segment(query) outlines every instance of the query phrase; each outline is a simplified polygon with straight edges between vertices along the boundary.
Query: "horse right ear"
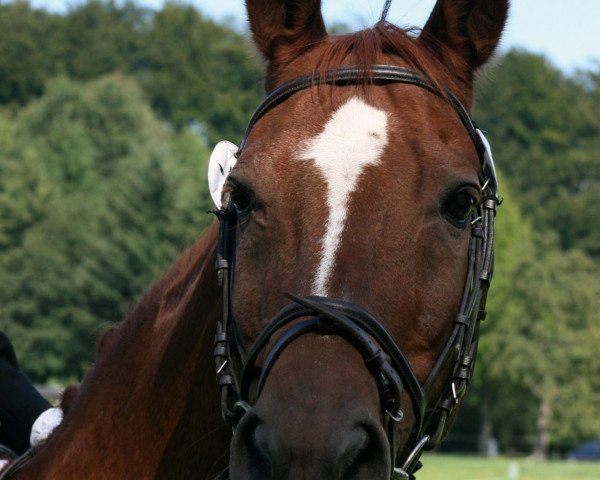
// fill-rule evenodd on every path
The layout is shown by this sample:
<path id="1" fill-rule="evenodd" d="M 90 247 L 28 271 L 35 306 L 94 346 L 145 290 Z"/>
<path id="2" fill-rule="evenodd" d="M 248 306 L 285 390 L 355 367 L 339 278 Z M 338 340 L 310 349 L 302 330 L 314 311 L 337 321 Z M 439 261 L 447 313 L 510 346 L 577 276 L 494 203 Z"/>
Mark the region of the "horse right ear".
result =
<path id="1" fill-rule="evenodd" d="M 321 0 L 246 0 L 248 17 L 254 41 L 260 51 L 271 65 L 279 63 L 287 63 L 299 54 L 309 49 L 316 43 L 326 38 L 327 34 L 321 12 Z"/>
<path id="2" fill-rule="evenodd" d="M 463 71 L 458 73 L 470 83 L 474 70 L 486 62 L 496 49 L 506 22 L 509 6 L 509 0 L 437 0 L 433 11 L 422 32 L 421 41 L 428 43 L 432 39 L 446 46 L 457 55 L 463 67 Z M 449 58 L 441 58 L 447 63 L 453 63 Z M 435 44 L 431 47 L 439 52 Z"/>

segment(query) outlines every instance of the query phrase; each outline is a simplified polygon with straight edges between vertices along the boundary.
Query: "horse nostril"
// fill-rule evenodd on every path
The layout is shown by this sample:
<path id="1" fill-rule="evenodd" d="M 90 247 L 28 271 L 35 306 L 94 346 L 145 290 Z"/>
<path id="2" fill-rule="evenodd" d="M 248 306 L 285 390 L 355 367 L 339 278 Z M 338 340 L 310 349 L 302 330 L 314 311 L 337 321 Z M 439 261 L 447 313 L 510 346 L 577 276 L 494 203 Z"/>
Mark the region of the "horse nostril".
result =
<path id="1" fill-rule="evenodd" d="M 266 425 L 262 423 L 258 423 L 255 427 L 251 436 L 250 440 L 252 444 L 256 454 L 263 462 L 269 465 L 271 464 L 271 452 L 270 437 Z"/>
<path id="2" fill-rule="evenodd" d="M 267 427 L 260 420 L 256 415 L 248 414 L 241 421 L 236 430 L 233 441 L 231 453 L 230 468 L 230 475 L 232 480 L 268 480 L 272 478 L 270 438 Z"/>
<path id="3" fill-rule="evenodd" d="M 364 479 L 385 478 L 389 475 L 390 467 L 389 450 L 388 452 L 387 443 L 379 432 L 367 425 L 360 425 L 351 430 L 341 445 L 339 452 L 338 464 L 339 478 L 348 479 Z"/>

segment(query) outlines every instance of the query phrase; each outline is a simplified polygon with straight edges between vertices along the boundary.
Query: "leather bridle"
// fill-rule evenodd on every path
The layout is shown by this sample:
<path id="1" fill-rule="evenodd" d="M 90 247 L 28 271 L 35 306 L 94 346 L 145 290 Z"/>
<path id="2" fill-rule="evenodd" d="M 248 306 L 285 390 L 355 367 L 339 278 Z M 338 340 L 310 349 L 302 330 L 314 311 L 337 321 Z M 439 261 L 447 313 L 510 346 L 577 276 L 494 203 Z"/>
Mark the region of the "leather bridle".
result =
<path id="1" fill-rule="evenodd" d="M 392 463 L 391 478 L 411 479 L 420 465 L 419 458 L 423 450 L 433 448 L 441 443 L 450 425 L 449 419 L 464 397 L 471 379 L 478 342 L 479 324 L 485 317 L 485 305 L 493 266 L 494 218 L 498 202 L 496 173 L 487 141 L 457 97 L 450 90 L 437 88 L 432 82 L 413 70 L 404 67 L 376 65 L 369 69 L 353 66 L 297 78 L 280 86 L 269 94 L 252 116 L 237 154 L 243 151 L 253 127 L 265 114 L 297 92 L 321 84 L 341 86 L 364 84 L 382 85 L 396 83 L 415 85 L 443 98 L 453 107 L 474 144 L 481 162 L 480 176 L 482 199 L 471 218 L 471 237 L 468 249 L 468 266 L 466 282 L 459 311 L 447 342 L 424 384 L 419 383 L 408 360 L 384 326 L 364 308 L 346 301 L 316 296 L 303 298 L 287 295 L 293 301 L 283 308 L 260 334 L 249 351 L 245 351 L 240 340 L 239 328 L 231 311 L 231 297 L 235 259 L 236 212 L 227 193 L 223 195 L 223 206 L 217 213 L 220 223 L 216 267 L 223 297 L 223 314 L 217 325 L 214 353 L 215 365 L 221 393 L 221 406 L 224 419 L 235 426 L 258 397 L 269 373 L 284 349 L 305 333 L 341 336 L 360 352 L 367 368 L 376 381 L 383 410 L 387 417 L 387 432 Z M 398 459 L 395 444 L 397 424 L 402 421 L 401 401 L 404 389 L 408 391 L 416 419 L 411 448 Z M 432 399 L 433 388 L 439 384 L 441 373 L 451 371 L 441 396 Z M 257 367 L 257 359 L 262 355 L 262 365 Z"/>

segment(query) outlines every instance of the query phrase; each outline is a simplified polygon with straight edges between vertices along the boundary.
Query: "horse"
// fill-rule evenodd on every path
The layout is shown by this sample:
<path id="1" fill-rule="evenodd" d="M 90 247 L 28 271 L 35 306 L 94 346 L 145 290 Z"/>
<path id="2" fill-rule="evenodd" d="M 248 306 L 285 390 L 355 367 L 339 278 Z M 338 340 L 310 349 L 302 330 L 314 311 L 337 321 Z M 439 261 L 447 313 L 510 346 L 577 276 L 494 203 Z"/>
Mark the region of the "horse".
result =
<path id="1" fill-rule="evenodd" d="M 404 30 L 382 18 L 371 29 L 329 37 L 322 18 L 320 0 L 246 0 L 252 40 L 266 61 L 265 99 L 254 114 L 239 148 L 229 143 L 219 144 L 211 157 L 209 178 L 218 219 L 147 292 L 126 318 L 104 336 L 97 349 L 97 357 L 78 389 L 69 389 L 63 399 L 64 419 L 46 442 L 9 474 L 12 479 L 226 478 L 239 479 L 415 479 L 421 453 L 440 444 L 458 411 L 471 377 L 493 264 L 493 221 L 498 202 L 496 178 L 489 144 L 469 116 L 475 72 L 493 55 L 507 18 L 508 0 L 438 0 L 422 31 Z"/>

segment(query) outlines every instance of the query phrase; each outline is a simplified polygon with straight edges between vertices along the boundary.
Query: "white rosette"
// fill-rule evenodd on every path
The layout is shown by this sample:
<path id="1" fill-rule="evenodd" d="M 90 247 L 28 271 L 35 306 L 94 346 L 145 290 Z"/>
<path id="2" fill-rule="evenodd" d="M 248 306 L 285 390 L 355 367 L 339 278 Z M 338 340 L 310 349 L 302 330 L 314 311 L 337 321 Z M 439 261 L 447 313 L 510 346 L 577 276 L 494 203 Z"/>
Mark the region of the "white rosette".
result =
<path id="1" fill-rule="evenodd" d="M 62 422 L 63 416 L 62 408 L 50 408 L 42 413 L 35 421 L 32 427 L 30 437 L 30 444 L 32 447 L 37 446 L 45 442 L 57 426 Z"/>

